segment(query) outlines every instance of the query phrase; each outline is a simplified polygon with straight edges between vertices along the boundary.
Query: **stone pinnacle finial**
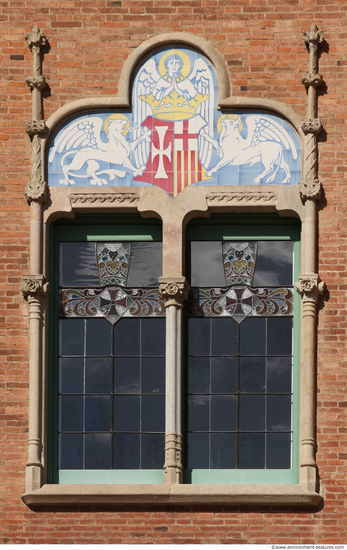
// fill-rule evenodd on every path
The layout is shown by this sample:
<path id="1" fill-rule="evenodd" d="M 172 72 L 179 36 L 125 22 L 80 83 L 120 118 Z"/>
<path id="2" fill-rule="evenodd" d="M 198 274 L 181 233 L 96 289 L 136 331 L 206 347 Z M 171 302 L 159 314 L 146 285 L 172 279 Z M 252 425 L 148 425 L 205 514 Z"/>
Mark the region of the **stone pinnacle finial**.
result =
<path id="1" fill-rule="evenodd" d="M 44 33 L 35 25 L 34 25 L 31 33 L 26 34 L 25 39 L 28 46 L 31 49 L 33 46 L 40 47 L 46 44 L 46 37 Z"/>
<path id="2" fill-rule="evenodd" d="M 316 24 L 312 24 L 309 31 L 304 31 L 303 34 L 303 39 L 305 43 L 309 44 L 311 43 L 317 45 L 317 44 L 322 42 L 323 40 L 323 31 L 319 30 Z"/>

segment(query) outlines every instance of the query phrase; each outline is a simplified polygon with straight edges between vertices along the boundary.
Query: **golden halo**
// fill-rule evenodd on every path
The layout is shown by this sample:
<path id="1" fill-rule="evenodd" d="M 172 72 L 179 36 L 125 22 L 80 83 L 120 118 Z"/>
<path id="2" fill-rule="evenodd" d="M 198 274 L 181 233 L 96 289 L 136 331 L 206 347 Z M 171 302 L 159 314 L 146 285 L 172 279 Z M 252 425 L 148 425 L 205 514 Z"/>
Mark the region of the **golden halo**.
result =
<path id="1" fill-rule="evenodd" d="M 218 120 L 217 125 L 217 129 L 220 134 L 221 132 L 222 128 L 221 121 L 225 119 L 237 120 L 240 116 L 241 115 L 235 114 L 223 114 Z M 242 121 L 239 127 L 239 131 L 240 133 L 243 127 L 243 126 Z"/>
<path id="2" fill-rule="evenodd" d="M 124 125 L 122 135 L 125 136 L 127 135 L 129 131 L 130 125 L 128 118 L 123 114 L 119 113 L 116 113 L 107 117 L 104 123 L 104 130 L 107 135 L 108 135 L 108 131 L 109 123 L 110 120 L 117 120 L 119 119 L 128 121 L 126 122 L 128 123 Z"/>
<path id="3" fill-rule="evenodd" d="M 190 71 L 191 63 L 189 56 L 181 50 L 170 50 L 165 52 L 160 59 L 159 64 L 159 72 L 162 77 L 166 74 L 167 70 L 165 67 L 165 61 L 169 56 L 174 55 L 180 57 L 183 63 L 183 66 L 181 70 L 181 74 L 186 79 Z"/>

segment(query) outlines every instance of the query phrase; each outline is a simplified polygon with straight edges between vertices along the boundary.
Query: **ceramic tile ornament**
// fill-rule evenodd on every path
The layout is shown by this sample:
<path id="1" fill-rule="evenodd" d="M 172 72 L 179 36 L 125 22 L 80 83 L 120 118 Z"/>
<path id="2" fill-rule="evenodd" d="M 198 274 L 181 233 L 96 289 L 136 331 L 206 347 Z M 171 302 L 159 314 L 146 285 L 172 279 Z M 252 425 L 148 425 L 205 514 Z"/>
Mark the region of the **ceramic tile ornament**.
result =
<path id="1" fill-rule="evenodd" d="M 132 111 L 89 111 L 69 119 L 55 134 L 51 142 L 48 160 L 48 180 L 50 186 L 74 186 L 78 187 L 99 186 L 141 186 L 156 185 L 174 197 L 189 185 L 205 185 L 298 184 L 300 180 L 301 151 L 295 132 L 286 121 L 277 116 L 266 113 L 235 111 L 222 113 L 216 109 L 217 84 L 213 66 L 207 58 L 188 48 L 171 48 L 167 47 L 151 53 L 137 69 L 132 90 Z"/>

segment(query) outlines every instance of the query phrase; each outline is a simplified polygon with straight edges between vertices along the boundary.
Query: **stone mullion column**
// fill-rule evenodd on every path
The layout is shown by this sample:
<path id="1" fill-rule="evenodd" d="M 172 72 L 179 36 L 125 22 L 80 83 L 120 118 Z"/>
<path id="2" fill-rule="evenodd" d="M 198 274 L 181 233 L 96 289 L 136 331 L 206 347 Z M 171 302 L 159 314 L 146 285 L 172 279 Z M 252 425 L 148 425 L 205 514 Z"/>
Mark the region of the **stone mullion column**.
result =
<path id="1" fill-rule="evenodd" d="M 30 275 L 22 277 L 21 290 L 29 306 L 30 347 L 29 356 L 29 430 L 28 449 L 28 460 L 26 466 L 26 475 L 25 492 L 32 491 L 40 488 L 42 483 L 42 393 L 43 354 L 42 349 L 43 301 L 48 289 L 43 273 L 42 257 L 43 243 L 43 226 L 42 203 L 46 201 L 46 190 L 47 186 L 44 180 L 44 170 L 41 141 L 46 129 L 43 118 L 42 97 L 42 88 L 47 84 L 42 74 L 41 47 L 46 43 L 45 35 L 35 26 L 31 33 L 26 36 L 26 41 L 33 54 L 33 75 L 25 80 L 32 91 L 32 120 L 26 124 L 26 131 L 32 140 L 31 177 L 25 188 L 25 194 L 30 207 Z"/>
<path id="2" fill-rule="evenodd" d="M 317 29 L 317 25 L 312 25 L 309 31 L 303 34 L 303 38 L 309 49 L 309 73 L 303 76 L 302 82 L 308 88 L 307 119 L 302 124 L 302 129 L 305 135 L 304 150 L 303 178 L 299 186 L 300 195 L 305 207 L 305 211 L 302 228 L 302 273 L 296 286 L 297 290 L 302 296 L 301 360 L 300 435 L 300 484 L 307 490 L 316 491 L 316 460 L 315 456 L 316 448 L 315 430 L 316 418 L 315 410 L 316 396 L 316 340 L 317 308 L 318 296 L 323 293 L 324 285 L 316 272 L 317 244 L 317 215 L 316 202 L 320 197 L 321 184 L 318 179 L 318 163 L 317 136 L 321 129 L 321 123 L 317 116 L 317 97 L 316 88 L 322 82 L 322 78 L 318 71 L 318 44 L 323 41 L 323 33 Z"/>
<path id="3" fill-rule="evenodd" d="M 164 476 L 164 483 L 177 484 L 182 482 L 182 443 L 181 420 L 181 358 L 182 352 L 181 347 L 182 313 L 183 302 L 186 298 L 188 294 L 189 286 L 186 280 L 182 275 L 175 277 L 159 277 L 161 297 L 165 300 L 166 314 L 166 382 L 165 437 L 165 453 Z"/>

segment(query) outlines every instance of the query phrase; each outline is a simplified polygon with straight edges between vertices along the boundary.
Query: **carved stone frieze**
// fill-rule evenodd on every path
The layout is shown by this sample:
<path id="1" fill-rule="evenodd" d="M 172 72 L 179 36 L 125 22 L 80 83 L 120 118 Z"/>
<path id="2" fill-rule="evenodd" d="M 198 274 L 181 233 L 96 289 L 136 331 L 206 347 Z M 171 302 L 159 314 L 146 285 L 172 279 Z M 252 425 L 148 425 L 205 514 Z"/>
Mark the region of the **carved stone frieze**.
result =
<path id="1" fill-rule="evenodd" d="M 303 121 L 301 126 L 304 133 L 307 134 L 311 134 L 318 135 L 320 132 L 322 127 L 321 120 L 318 118 L 314 119 L 311 119 Z"/>
<path id="2" fill-rule="evenodd" d="M 318 200 L 320 199 L 321 191 L 321 184 L 322 183 L 317 180 L 304 180 L 300 182 L 299 187 L 299 191 L 301 199 L 304 201 L 308 199 L 314 199 Z"/>
<path id="3" fill-rule="evenodd" d="M 30 275 L 24 275 L 20 284 L 20 289 L 24 297 L 26 298 L 33 295 L 44 295 L 48 294 L 49 290 L 49 283 L 45 279 L 43 275 L 32 274 Z"/>
<path id="4" fill-rule="evenodd" d="M 275 205 L 277 200 L 278 196 L 276 192 L 260 192 L 241 191 L 239 192 L 219 192 L 211 193 L 207 195 L 207 204 L 210 206 L 229 206 L 234 204 L 241 205 Z"/>
<path id="5" fill-rule="evenodd" d="M 46 129 L 45 121 L 43 120 L 33 120 L 28 122 L 27 122 L 25 126 L 26 132 L 31 136 L 36 135 L 40 135 L 45 133 Z"/>
<path id="6" fill-rule="evenodd" d="M 165 301 L 165 307 L 170 307 L 168 306 L 174 305 L 178 307 L 183 307 L 183 301 L 188 298 L 189 289 L 189 285 L 185 277 L 159 277 L 159 291 L 161 296 Z"/>
<path id="7" fill-rule="evenodd" d="M 136 206 L 139 201 L 139 195 L 136 193 L 83 193 L 79 194 L 72 194 L 68 196 L 72 205 L 79 205 L 99 203 L 104 204 L 118 204 L 122 206 Z"/>

